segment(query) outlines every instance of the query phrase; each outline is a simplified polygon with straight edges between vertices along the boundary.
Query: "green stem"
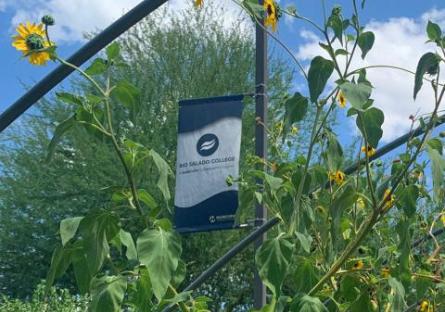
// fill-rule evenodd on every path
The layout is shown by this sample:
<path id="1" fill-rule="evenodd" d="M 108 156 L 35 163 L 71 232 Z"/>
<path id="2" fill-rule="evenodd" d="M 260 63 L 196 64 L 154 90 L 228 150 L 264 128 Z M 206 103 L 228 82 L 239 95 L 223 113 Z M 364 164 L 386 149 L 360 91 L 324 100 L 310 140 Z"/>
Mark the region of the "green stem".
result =
<path id="1" fill-rule="evenodd" d="M 311 138 L 309 147 L 308 152 L 306 157 L 306 161 L 302 177 L 299 183 L 297 194 L 295 200 L 296 206 L 292 214 L 290 227 L 289 230 L 289 235 L 293 235 L 296 229 L 297 223 L 297 216 L 299 212 L 300 208 L 302 194 L 306 177 L 308 172 L 310 161 L 317 136 L 317 126 L 320 115 L 322 110 L 321 107 L 317 106 L 316 114 L 311 134 Z"/>
<path id="2" fill-rule="evenodd" d="M 105 104 L 106 108 L 108 125 L 111 136 L 112 143 L 115 150 L 122 164 L 127 177 L 128 182 L 130 186 L 131 191 L 135 204 L 137 210 L 143 219 L 146 226 L 148 227 L 148 222 L 144 215 L 138 196 L 136 186 L 133 177 L 129 168 L 125 161 L 124 157 L 114 134 L 112 123 L 112 118 L 110 106 L 108 96 L 105 100 Z"/>

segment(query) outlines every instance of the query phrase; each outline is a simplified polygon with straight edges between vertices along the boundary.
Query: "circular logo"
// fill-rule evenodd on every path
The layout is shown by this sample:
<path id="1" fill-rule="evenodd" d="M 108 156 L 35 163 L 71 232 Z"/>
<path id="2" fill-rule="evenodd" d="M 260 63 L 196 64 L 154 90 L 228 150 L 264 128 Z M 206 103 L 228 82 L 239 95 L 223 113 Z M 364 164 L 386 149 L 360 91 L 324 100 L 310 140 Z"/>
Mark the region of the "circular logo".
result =
<path id="1" fill-rule="evenodd" d="M 197 151 L 200 155 L 204 157 L 212 155 L 218 148 L 219 146 L 219 140 L 217 136 L 211 133 L 207 133 L 209 134 L 205 134 L 198 140 L 197 145 Z"/>

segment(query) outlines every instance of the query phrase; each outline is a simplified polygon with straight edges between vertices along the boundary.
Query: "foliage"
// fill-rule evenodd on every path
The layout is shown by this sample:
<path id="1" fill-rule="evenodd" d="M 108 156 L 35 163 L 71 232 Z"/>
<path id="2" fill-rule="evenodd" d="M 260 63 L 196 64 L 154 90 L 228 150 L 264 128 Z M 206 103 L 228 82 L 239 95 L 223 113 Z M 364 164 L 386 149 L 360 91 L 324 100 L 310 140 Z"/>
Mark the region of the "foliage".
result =
<path id="1" fill-rule="evenodd" d="M 384 112 L 376 107 L 372 98 L 373 86 L 366 74 L 373 66 L 351 69 L 352 60 L 360 49 L 363 60 L 373 47 L 375 35 L 361 26 L 357 1 L 352 0 L 353 13 L 347 19 L 340 7 L 334 7 L 322 26 L 299 14 L 295 8 L 283 9 L 271 0 L 263 9 L 250 0 L 239 3 L 256 22 L 273 14 L 274 23 L 266 23 L 274 30 L 279 17 L 284 13 L 309 23 L 326 40 L 320 44 L 324 56 L 317 56 L 311 61 L 308 71 L 294 58 L 307 82 L 307 90 L 283 98 L 274 111 L 283 121 L 267 127 L 271 145 L 269 161 L 253 156 L 246 157 L 241 176 L 232 180 L 242 188 L 241 207 L 246 209 L 256 203 L 264 205 L 282 222 L 256 252 L 255 260 L 259 274 L 270 291 L 269 302 L 260 311 L 366 311 L 443 310 L 445 305 L 445 290 L 443 286 L 443 265 L 442 240 L 434 235 L 433 230 L 445 224 L 443 181 L 445 166 L 443 155 L 443 138 L 434 132 L 445 90 L 445 86 L 440 78 L 440 64 L 445 61 L 445 38 L 439 25 L 429 22 L 426 31 L 429 41 L 435 44 L 435 51 L 425 54 L 420 58 L 414 78 L 414 100 L 427 80 L 434 93 L 434 111 L 424 116 L 411 118 L 414 126 L 417 121 L 423 132 L 418 138 L 411 137 L 404 148 L 397 151 L 393 160 L 385 164 L 372 160 L 383 135 Z M 138 49 L 133 46 L 124 53 L 119 43 L 114 43 L 84 71 L 58 57 L 52 49 L 45 50 L 52 58 L 77 70 L 89 85 L 82 92 L 57 94 L 59 99 L 72 107 L 71 114 L 53 130 L 48 159 L 55 157 L 57 147 L 66 144 L 62 136 L 73 129 L 81 129 L 91 137 L 107 146 L 120 173 L 107 190 L 108 204 L 60 222 L 60 242 L 54 251 L 47 279 L 47 288 L 72 267 L 79 291 L 91 294 L 89 309 L 95 311 L 156 311 L 172 305 L 182 311 L 208 311 L 210 299 L 177 290 L 184 279 L 185 264 L 181 259 L 182 245 L 169 220 L 171 214 L 169 184 L 173 174 L 167 162 L 172 145 L 153 145 L 138 139 L 146 136 L 140 129 L 124 132 L 118 120 L 136 123 L 140 117 L 142 89 L 118 68 L 128 68 L 126 57 Z M 346 163 L 342 143 L 327 122 L 334 112 L 340 97 L 349 102 L 348 118 L 353 118 L 360 133 L 363 153 L 358 157 L 358 168 L 352 173 L 344 174 Z M 287 148 L 292 148 L 295 123 L 306 119 L 312 116 L 308 148 L 290 157 Z M 423 176 L 431 162 L 433 180 L 429 182 Z M 154 116 L 169 108 L 164 98 Z M 150 167 L 150 182 L 143 181 L 141 175 Z M 160 129 L 167 123 L 165 117 L 155 120 Z M 172 82 L 185 76 L 173 70 Z M 156 67 L 162 68 L 162 59 L 153 57 Z M 164 44 L 173 39 L 167 35 L 159 38 Z M 401 70 L 390 65 L 377 65 L 381 68 Z M 176 91 L 176 85 L 165 84 Z"/>
<path id="2" fill-rule="evenodd" d="M 1 292 L 15 296 L 26 297 L 38 281 L 46 276 L 53 249 L 58 239 L 59 222 L 65 218 L 81 216 L 95 209 L 109 207 L 117 182 L 124 178 L 112 149 L 100 136 L 93 136 L 82 127 L 71 128 L 56 146 L 50 163 L 44 162 L 47 155 L 48 135 L 60 121 L 67 119 L 79 104 L 79 100 L 85 92 L 94 93 L 95 89 L 76 78 L 73 82 L 77 92 L 58 91 L 56 98 L 40 101 L 37 114 L 18 122 L 27 124 L 2 134 L 3 144 L 1 148 L 0 218 L 7 221 L 0 225 L 1 245 L 0 262 L 2 267 L 0 281 Z M 148 146 L 156 146 L 156 151 L 172 165 L 175 159 L 177 99 L 249 92 L 253 89 L 254 51 L 252 38 L 224 24 L 216 9 L 207 7 L 203 11 L 188 11 L 185 17 L 166 16 L 163 11 L 156 16 L 146 19 L 121 39 L 120 46 L 127 65 L 112 67 L 113 76 L 133 84 L 140 90 L 139 111 L 130 122 L 130 112 L 117 104 L 112 107 L 115 130 L 120 139 L 128 138 Z M 250 303 L 251 284 L 247 282 L 253 274 L 253 251 L 249 250 L 202 287 L 199 292 L 214 298 L 210 304 L 213 310 L 222 305 L 238 306 Z M 231 231 L 223 233 L 196 234 L 183 241 L 183 259 L 187 266 L 186 284 L 209 265 L 227 249 L 245 235 L 245 231 Z M 271 58 L 270 90 L 272 107 L 269 115 L 272 121 L 280 114 L 277 99 L 288 88 L 291 74 L 277 58 Z M 150 197 L 167 210 L 157 185 L 157 167 L 150 166 L 137 177 L 141 202 L 150 207 Z M 249 153 L 253 147 L 253 102 L 247 102 L 244 116 L 246 122 L 243 131 L 243 153 Z M 81 268 L 82 258 L 56 283 L 75 291 L 76 271 Z M 142 224 L 123 218 L 127 232 L 136 233 L 142 230 Z M 79 289 L 84 292 L 88 286 L 87 281 L 81 281 Z M 252 210 L 248 206 L 242 217 L 249 218 Z M 162 27 L 161 19 L 171 22 L 170 28 Z M 115 192 L 114 199 L 123 198 L 125 192 Z M 208 251 L 207 255 L 198 251 L 204 246 Z M 187 51 L 187 60 L 177 61 L 186 57 L 182 51 Z M 230 285 L 231 280 L 238 281 L 236 286 Z M 89 100 L 93 102 L 98 99 L 90 95 Z M 190 72 L 200 73 L 191 77 Z M 170 178 L 170 187 L 175 182 Z M 37 259 L 33 263 L 27 259 Z"/>
<path id="3" fill-rule="evenodd" d="M 11 299 L 6 297 L 0 298 L 0 310 L 4 312 L 22 312 L 37 311 L 66 312 L 80 312 L 87 311 L 87 306 L 88 300 L 84 297 L 71 295 L 68 290 L 64 289 L 51 288 L 48 293 L 45 289 L 45 285 L 42 283 L 38 285 L 30 300 Z"/>

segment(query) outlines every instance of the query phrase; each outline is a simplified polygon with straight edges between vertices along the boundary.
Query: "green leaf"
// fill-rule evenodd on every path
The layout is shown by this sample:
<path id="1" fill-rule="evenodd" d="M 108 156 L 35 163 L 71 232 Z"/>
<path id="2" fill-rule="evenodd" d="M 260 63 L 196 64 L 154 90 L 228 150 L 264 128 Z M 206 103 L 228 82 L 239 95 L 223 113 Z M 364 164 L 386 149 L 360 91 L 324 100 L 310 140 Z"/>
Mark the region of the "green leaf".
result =
<path id="1" fill-rule="evenodd" d="M 82 106 L 84 102 L 84 100 L 83 98 L 73 94 L 66 92 L 56 92 L 57 99 L 62 101 L 68 104 L 79 105 L 77 106 Z"/>
<path id="2" fill-rule="evenodd" d="M 46 279 L 46 285 L 48 290 L 52 286 L 55 280 L 56 279 L 63 275 L 71 263 L 70 254 L 69 250 L 67 250 L 61 245 L 57 245 L 54 251 L 51 259 L 51 263 Z"/>
<path id="3" fill-rule="evenodd" d="M 336 38 L 341 42 L 339 43 L 343 44 L 343 23 L 339 15 L 334 13 L 329 17 L 328 22 L 328 27 L 332 28 L 332 29 L 334 33 L 334 39 Z"/>
<path id="4" fill-rule="evenodd" d="M 436 42 L 442 39 L 442 33 L 441 29 L 439 25 L 430 21 L 428 21 L 427 28 L 427 34 L 429 39 Z"/>
<path id="5" fill-rule="evenodd" d="M 165 294 L 172 279 L 173 275 L 177 269 L 180 255 L 182 250 L 179 239 L 174 233 L 165 231 L 161 228 L 152 230 L 146 229 L 142 233 L 137 240 L 137 249 L 140 262 L 147 267 L 155 296 L 159 300 L 161 300 Z"/>
<path id="6" fill-rule="evenodd" d="M 155 200 L 150 193 L 143 189 L 139 189 L 137 192 L 139 199 L 148 207 L 152 209 L 156 208 L 158 206 Z"/>
<path id="7" fill-rule="evenodd" d="M 68 218 L 61 221 L 60 226 L 60 234 L 62 242 L 62 245 L 65 246 L 68 241 L 72 239 L 75 235 L 79 226 L 80 221 L 84 218 L 82 217 L 74 217 L 72 218 Z"/>
<path id="8" fill-rule="evenodd" d="M 358 45 L 360 48 L 362 52 L 362 56 L 361 54 L 362 59 L 364 59 L 369 51 L 371 50 L 374 44 L 375 40 L 375 36 L 373 32 L 367 31 L 369 32 L 365 32 L 361 33 L 358 39 Z"/>
<path id="9" fill-rule="evenodd" d="M 382 126 L 384 122 L 384 114 L 379 108 L 372 107 L 363 112 L 359 112 L 359 114 L 356 120 L 357 127 L 359 128 L 362 134 L 367 140 L 369 145 L 375 148 L 377 147 L 378 143 L 381 138 L 383 134 Z"/>
<path id="10" fill-rule="evenodd" d="M 129 109 L 133 114 L 138 112 L 139 106 L 140 92 L 138 88 L 131 83 L 126 80 L 123 80 L 118 82 L 114 89 L 112 90 L 111 95 L 119 102 Z"/>
<path id="11" fill-rule="evenodd" d="M 265 182 L 269 187 L 272 192 L 276 192 L 282 185 L 284 180 L 278 177 L 275 177 L 266 173 L 264 175 L 264 180 Z"/>
<path id="12" fill-rule="evenodd" d="M 423 79 L 425 74 L 433 75 L 437 74 L 439 67 L 439 63 L 440 59 L 435 53 L 428 52 L 421 57 L 417 66 L 415 77 L 414 93 L 413 97 L 415 99 L 423 84 Z"/>
<path id="13" fill-rule="evenodd" d="M 291 311 L 294 312 L 328 312 L 328 310 L 320 300 L 320 299 L 303 294 L 299 294 L 301 295 L 297 295 L 293 302 L 291 306 Z"/>
<path id="14" fill-rule="evenodd" d="M 94 312 L 118 312 L 122 311 L 121 306 L 123 301 L 127 286 L 127 281 L 125 277 L 121 276 L 106 276 L 99 278 L 94 278 L 91 283 L 91 293 L 92 301 L 89 307 L 89 311 Z"/>
<path id="15" fill-rule="evenodd" d="M 349 102 L 355 109 L 362 110 L 367 103 L 371 94 L 372 87 L 367 84 L 363 83 L 359 83 L 357 84 L 349 82 L 344 82 L 339 86 L 342 91 Z"/>
<path id="16" fill-rule="evenodd" d="M 96 58 L 91 64 L 85 71 L 86 74 L 89 75 L 99 75 L 104 73 L 107 69 L 107 61 L 101 58 Z"/>
<path id="17" fill-rule="evenodd" d="M 287 273 L 289 265 L 291 260 L 294 247 L 290 241 L 282 236 L 279 236 L 275 238 L 266 240 L 256 252 L 255 259 L 259 274 L 264 283 L 272 292 L 275 298 L 280 297 L 281 286 Z"/>
<path id="18" fill-rule="evenodd" d="M 313 286 L 315 286 L 319 279 L 314 266 L 313 263 L 315 260 L 311 258 L 302 257 L 298 257 L 296 262 L 294 278 L 296 290 L 299 292 L 305 293 L 311 290 Z"/>
<path id="19" fill-rule="evenodd" d="M 128 260 L 136 260 L 139 258 L 138 257 L 135 244 L 133 239 L 131 233 L 124 231 L 126 230 L 121 229 L 119 233 L 121 243 L 126 247 L 126 256 Z"/>
<path id="20" fill-rule="evenodd" d="M 301 121 L 305 116 L 307 112 L 308 106 L 308 99 L 300 94 L 301 93 L 297 92 L 285 102 L 284 130 L 285 135 L 289 130 L 293 123 Z M 285 137 L 283 134 L 283 141 Z"/>
<path id="21" fill-rule="evenodd" d="M 69 130 L 76 124 L 76 119 L 75 115 L 73 115 L 60 123 L 55 128 L 53 137 L 50 142 L 48 146 L 48 151 L 46 159 L 49 162 L 52 158 L 54 154 L 56 146 L 61 140 L 63 135 Z"/>
<path id="22" fill-rule="evenodd" d="M 397 312 L 404 311 L 407 307 L 404 297 L 405 297 L 405 290 L 403 286 L 399 281 L 392 277 L 390 277 L 388 281 L 390 286 L 392 290 L 390 297 L 391 309 L 392 312 Z"/>
<path id="23" fill-rule="evenodd" d="M 431 170 L 432 174 L 434 198 L 437 203 L 440 203 L 444 195 L 444 186 L 445 184 L 444 179 L 445 163 L 445 159 L 441 156 L 437 150 L 427 145 L 427 149 L 432 165 Z"/>
<path id="24" fill-rule="evenodd" d="M 401 207 L 407 216 L 410 217 L 414 216 L 414 215 L 416 211 L 417 204 L 417 200 L 419 196 L 419 190 L 417 186 L 415 185 L 409 185 L 406 187 L 401 189 L 401 191 L 397 193 L 398 202 Z"/>
<path id="25" fill-rule="evenodd" d="M 443 145 L 441 140 L 437 138 L 434 138 L 427 141 L 428 146 L 438 151 L 441 156 L 443 153 Z"/>
<path id="26" fill-rule="evenodd" d="M 89 270 L 93 275 L 98 272 L 109 253 L 109 246 L 108 242 L 118 234 L 119 230 L 119 219 L 115 216 L 106 212 L 101 213 L 88 216 L 83 219 L 80 224 L 79 229 L 83 238 L 83 244 L 87 257 Z"/>
<path id="27" fill-rule="evenodd" d="M 152 150 L 151 149 L 150 154 L 154 162 L 154 163 L 158 170 L 159 176 L 157 184 L 158 187 L 162 193 L 165 200 L 165 201 L 169 201 L 171 197 L 168 184 L 168 177 L 173 174 L 171 169 L 168 164 L 156 151 Z"/>
<path id="28" fill-rule="evenodd" d="M 308 78 L 310 95 L 311 102 L 316 103 L 319 97 L 323 91 L 326 85 L 328 80 L 332 74 L 334 69 L 334 64 L 332 61 L 325 59 L 321 56 L 317 56 L 312 60 L 308 74 Z"/>
<path id="29" fill-rule="evenodd" d="M 85 294 L 89 292 L 90 288 L 90 283 L 93 277 L 90 272 L 88 266 L 88 261 L 84 252 L 83 248 L 81 249 L 77 249 L 73 254 L 72 261 L 73 269 L 77 285 L 80 293 Z"/>
<path id="30" fill-rule="evenodd" d="M 296 232 L 297 239 L 299 240 L 301 246 L 305 252 L 310 253 L 310 249 L 312 241 L 312 237 L 310 235 L 306 235 L 302 233 L 298 232 Z"/>
<path id="31" fill-rule="evenodd" d="M 350 207 L 354 204 L 357 198 L 357 195 L 354 188 L 350 184 L 344 188 L 342 193 L 340 195 L 336 196 L 334 200 L 330 206 L 330 210 L 332 218 L 331 227 L 331 237 L 335 248 L 339 247 L 338 241 L 342 238 L 341 233 L 341 225 L 340 223 L 342 214 Z"/>
<path id="32" fill-rule="evenodd" d="M 113 60 L 119 57 L 120 55 L 120 47 L 118 43 L 117 42 L 113 42 L 113 43 L 109 45 L 106 49 L 106 54 L 109 61 Z"/>
<path id="33" fill-rule="evenodd" d="M 148 270 L 144 267 L 139 269 L 139 278 L 137 282 L 137 288 L 135 296 L 135 301 L 136 305 L 139 309 L 136 311 L 141 312 L 151 312 L 154 310 L 152 306 L 153 305 L 152 300 L 153 293 L 152 286 Z"/>

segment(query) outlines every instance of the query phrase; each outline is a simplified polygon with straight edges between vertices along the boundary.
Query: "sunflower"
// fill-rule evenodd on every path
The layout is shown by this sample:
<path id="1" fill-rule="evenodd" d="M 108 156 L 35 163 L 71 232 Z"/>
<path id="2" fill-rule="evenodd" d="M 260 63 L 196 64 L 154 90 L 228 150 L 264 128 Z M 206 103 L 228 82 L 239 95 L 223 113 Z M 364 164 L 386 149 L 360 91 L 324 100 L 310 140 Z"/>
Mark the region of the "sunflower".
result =
<path id="1" fill-rule="evenodd" d="M 347 103 L 347 100 L 343 92 L 341 91 L 339 91 L 337 98 L 338 103 L 341 108 L 345 108 Z"/>
<path id="2" fill-rule="evenodd" d="M 356 270 L 360 270 L 364 268 L 364 262 L 362 260 L 358 260 L 355 264 L 354 262 L 353 269 Z"/>
<path id="3" fill-rule="evenodd" d="M 390 189 L 386 189 L 383 195 L 384 206 L 383 207 L 384 211 L 387 211 L 394 205 L 395 201 L 395 196 L 392 194 Z"/>
<path id="4" fill-rule="evenodd" d="M 376 151 L 372 146 L 368 145 L 367 147 L 363 146 L 361 147 L 361 151 L 367 155 L 369 157 L 373 156 L 376 152 Z"/>
<path id="5" fill-rule="evenodd" d="M 45 49 L 50 47 L 50 43 L 45 39 L 45 29 L 43 24 L 34 24 L 27 21 L 26 25 L 22 23 L 16 28 L 18 35 L 14 36 L 12 46 L 23 53 L 23 56 L 28 57 L 29 62 L 34 65 L 45 65 L 47 61 L 51 59 L 51 54 Z"/>
<path id="6" fill-rule="evenodd" d="M 343 183 L 345 179 L 345 175 L 343 171 L 338 170 L 335 172 L 331 172 L 329 175 L 330 182 L 331 181 L 336 181 L 334 182 L 338 185 L 344 184 Z"/>
<path id="7" fill-rule="evenodd" d="M 390 275 L 390 269 L 388 267 L 384 267 L 386 268 L 381 269 L 380 274 L 382 278 L 388 278 Z"/>
<path id="8" fill-rule="evenodd" d="M 203 6 L 204 0 L 194 0 L 194 6 L 197 8 L 201 8 Z"/>
<path id="9" fill-rule="evenodd" d="M 271 0 L 264 0 L 263 5 L 266 15 L 264 21 L 264 26 L 268 27 L 270 26 L 274 32 L 276 31 L 277 23 L 280 16 L 279 10 L 278 6 L 275 1 Z"/>

